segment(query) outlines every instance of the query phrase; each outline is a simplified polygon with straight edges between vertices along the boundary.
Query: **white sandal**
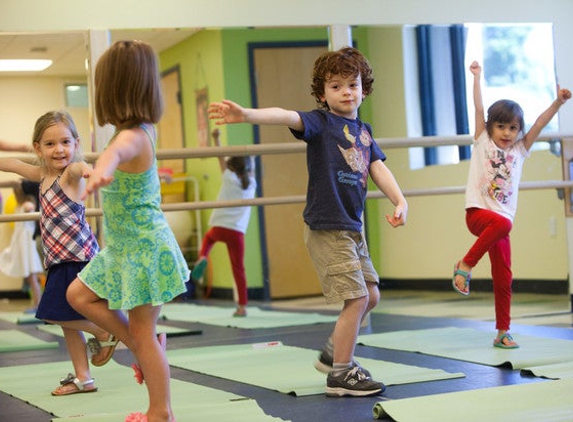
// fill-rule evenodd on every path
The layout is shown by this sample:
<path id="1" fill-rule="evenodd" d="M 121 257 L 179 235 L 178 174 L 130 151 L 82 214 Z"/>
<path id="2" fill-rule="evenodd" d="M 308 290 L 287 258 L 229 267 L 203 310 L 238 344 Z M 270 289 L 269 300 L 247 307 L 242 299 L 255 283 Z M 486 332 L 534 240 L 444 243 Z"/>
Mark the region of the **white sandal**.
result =
<path id="1" fill-rule="evenodd" d="M 80 381 L 74 374 L 69 373 L 67 377 L 60 380 L 60 386 L 50 393 L 54 396 L 63 396 L 72 394 L 85 393 L 89 393 L 95 392 L 99 389 L 95 387 L 86 390 L 85 386 L 89 384 L 94 384 L 94 379 L 89 379 L 85 381 Z M 69 384 L 74 384 L 77 389 L 64 392 L 60 392 L 61 387 Z"/>

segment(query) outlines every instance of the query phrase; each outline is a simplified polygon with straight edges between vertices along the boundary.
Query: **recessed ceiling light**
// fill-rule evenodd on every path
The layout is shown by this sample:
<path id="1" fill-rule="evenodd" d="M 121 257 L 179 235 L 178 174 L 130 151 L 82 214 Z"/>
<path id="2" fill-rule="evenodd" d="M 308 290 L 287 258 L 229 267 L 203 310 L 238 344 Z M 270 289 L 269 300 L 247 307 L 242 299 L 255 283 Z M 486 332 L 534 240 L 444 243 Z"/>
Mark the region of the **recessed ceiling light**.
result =
<path id="1" fill-rule="evenodd" d="M 0 72 L 33 71 L 42 71 L 49 67 L 52 63 L 52 60 L 47 60 L 43 59 L 41 60 L 27 59 L 0 59 Z"/>

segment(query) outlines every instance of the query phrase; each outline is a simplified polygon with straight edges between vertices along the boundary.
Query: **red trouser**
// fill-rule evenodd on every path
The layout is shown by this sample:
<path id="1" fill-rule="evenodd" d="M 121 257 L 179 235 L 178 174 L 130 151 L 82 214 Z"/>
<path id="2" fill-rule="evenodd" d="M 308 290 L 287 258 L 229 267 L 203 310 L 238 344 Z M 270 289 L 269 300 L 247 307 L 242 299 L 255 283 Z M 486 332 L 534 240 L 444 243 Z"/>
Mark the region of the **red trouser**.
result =
<path id="1" fill-rule="evenodd" d="M 510 313 L 512 290 L 511 249 L 510 238 L 509 234 L 512 228 L 512 221 L 490 210 L 475 208 L 469 208 L 466 212 L 466 224 L 471 233 L 479 237 L 462 260 L 471 267 L 475 267 L 484 254 L 488 252 L 491 265 L 496 317 L 496 330 L 509 330 L 510 322 Z"/>
<path id="2" fill-rule="evenodd" d="M 226 244 L 230 259 L 235 283 L 237 289 L 239 305 L 246 306 L 248 301 L 246 275 L 244 264 L 244 255 L 245 251 L 244 236 L 242 232 L 221 227 L 211 227 L 208 231 L 203 239 L 199 256 L 207 258 L 210 251 L 216 242 L 222 242 Z"/>

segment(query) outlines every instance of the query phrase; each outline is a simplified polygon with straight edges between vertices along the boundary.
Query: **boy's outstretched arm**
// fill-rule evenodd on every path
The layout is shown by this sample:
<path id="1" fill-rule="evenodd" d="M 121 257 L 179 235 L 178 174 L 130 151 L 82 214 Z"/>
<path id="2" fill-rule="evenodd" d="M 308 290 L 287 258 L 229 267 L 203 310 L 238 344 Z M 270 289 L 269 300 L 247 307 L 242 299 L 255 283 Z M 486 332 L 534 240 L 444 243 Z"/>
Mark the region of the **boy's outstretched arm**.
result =
<path id="1" fill-rule="evenodd" d="M 283 125 L 295 130 L 300 131 L 305 130 L 300 116 L 296 111 L 283 109 L 277 107 L 256 109 L 252 108 L 245 108 L 229 100 L 223 100 L 219 102 L 210 103 L 208 110 L 209 116 L 218 125 L 236 123 L 246 123 L 262 125 Z"/>
<path id="2" fill-rule="evenodd" d="M 481 75 L 482 69 L 477 61 L 473 61 L 470 66 L 470 72 L 474 75 L 473 90 L 473 96 L 475 112 L 475 128 L 474 139 L 477 139 L 482 132 L 484 131 L 486 126 L 485 121 L 485 114 L 483 104 L 481 88 Z"/>
<path id="3" fill-rule="evenodd" d="M 536 120 L 531 128 L 526 134 L 523 140 L 525 148 L 529 150 L 543 129 L 557 113 L 562 105 L 570 99 L 572 94 L 568 89 L 561 89 L 557 85 L 557 98 L 553 102 Z"/>
<path id="4" fill-rule="evenodd" d="M 394 213 L 391 215 L 386 215 L 386 219 L 391 226 L 396 227 L 405 225 L 407 218 L 408 208 L 408 204 L 395 178 L 392 173 L 384 163 L 380 160 L 377 160 L 371 163 L 369 172 L 373 181 L 381 191 L 391 202 L 395 207 Z"/>

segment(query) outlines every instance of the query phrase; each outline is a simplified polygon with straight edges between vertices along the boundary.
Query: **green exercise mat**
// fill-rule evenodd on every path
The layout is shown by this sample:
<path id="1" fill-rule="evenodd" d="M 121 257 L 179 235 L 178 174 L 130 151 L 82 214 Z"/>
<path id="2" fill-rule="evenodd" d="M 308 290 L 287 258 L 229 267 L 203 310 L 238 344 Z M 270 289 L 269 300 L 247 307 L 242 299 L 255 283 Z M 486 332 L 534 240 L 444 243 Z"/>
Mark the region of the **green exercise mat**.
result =
<path id="1" fill-rule="evenodd" d="M 192 330 L 176 327 L 169 326 L 161 324 L 157 324 L 157 331 L 158 333 L 162 332 L 167 334 L 167 337 L 171 337 L 187 335 L 195 335 L 202 334 L 202 330 Z M 47 332 L 54 335 L 58 336 L 63 337 L 63 333 L 62 328 L 58 325 L 53 325 L 41 325 L 36 328 L 41 331 Z M 86 337 L 93 337 L 90 333 L 85 333 Z"/>
<path id="2" fill-rule="evenodd" d="M 126 415 L 133 412 L 145 412 L 147 408 L 147 392 L 146 387 L 135 383 L 132 368 L 111 361 L 103 367 L 93 368 L 91 374 L 98 388 L 97 392 L 54 397 L 50 393 L 58 384 L 59 380 L 73 370 L 70 362 L 57 362 L 0 368 L 0 390 L 62 418 L 82 416 L 97 418 L 89 420 L 116 421 L 123 421 Z M 172 379 L 171 384 L 172 405 L 178 421 L 186 421 L 186 415 L 194 415 L 195 407 L 205 412 L 204 407 L 209 407 L 212 415 L 217 413 L 219 405 L 226 409 L 226 405 L 245 398 L 231 393 L 190 383 Z M 248 408 L 236 408 L 236 412 L 244 412 L 254 420 L 264 414 L 260 408 L 252 406 Z"/>
<path id="3" fill-rule="evenodd" d="M 542 421 L 571 421 L 573 413 L 573 380 L 561 380 L 559 381 L 544 381 L 515 385 L 473 390 L 403 399 L 382 401 L 376 403 L 373 409 L 373 415 L 375 419 L 382 419 L 390 416 L 394 421 L 407 422 L 439 422 L 457 420 L 468 422 L 501 421 L 537 422 Z"/>
<path id="4" fill-rule="evenodd" d="M 183 406 L 174 406 L 174 413 L 178 422 L 214 421 L 255 422 L 262 422 L 283 421 L 283 419 L 265 414 L 254 399 L 239 399 L 225 402 L 214 405 L 212 403 Z M 91 415 L 52 419 L 53 422 L 123 422 L 128 412 L 123 413 Z"/>
<path id="5" fill-rule="evenodd" d="M 519 343 L 521 347 L 516 349 L 501 349 L 492 346 L 496 333 L 468 328 L 447 327 L 432 329 L 398 331 L 378 334 L 360 335 L 358 339 L 359 344 L 390 349 L 409 351 L 492 366 L 511 365 L 513 369 L 517 369 L 566 362 L 573 360 L 573 341 L 559 339 L 528 336 L 517 333 L 513 333 L 514 340 Z"/>
<path id="6" fill-rule="evenodd" d="M 243 383 L 254 385 L 292 395 L 301 396 L 324 393 L 326 375 L 316 371 L 313 365 L 318 356 L 319 351 L 284 345 L 278 342 L 202 347 L 167 351 L 169 362 L 173 366 Z M 383 382 L 387 385 L 393 385 L 465 377 L 460 373 L 448 373 L 444 371 L 357 357 L 358 361 L 373 374 L 373 378 Z"/>
<path id="7" fill-rule="evenodd" d="M 7 352 L 46 349 L 59 348 L 59 342 L 48 342 L 18 330 L 0 330 L 0 352 Z"/>
<path id="8" fill-rule="evenodd" d="M 552 379 L 561 379 L 566 378 L 573 379 L 573 361 L 547 365 L 524 368 L 521 372 L 526 375 L 532 375 L 545 378 Z M 573 356 L 570 358 L 573 359 Z"/>
<path id="9" fill-rule="evenodd" d="M 168 304 L 163 306 L 160 318 L 179 321 L 196 322 L 218 326 L 250 329 L 305 325 L 321 323 L 333 323 L 337 320 L 336 316 L 317 314 L 319 313 L 310 313 L 288 312 L 265 310 L 255 307 L 247 307 L 248 317 L 232 317 L 234 309 L 227 307 L 207 306 L 191 304 Z"/>
<path id="10" fill-rule="evenodd" d="M 38 324 L 42 322 L 40 319 L 35 318 L 35 314 L 27 314 L 23 312 L 0 312 L 0 320 L 10 322 L 16 324 Z"/>

